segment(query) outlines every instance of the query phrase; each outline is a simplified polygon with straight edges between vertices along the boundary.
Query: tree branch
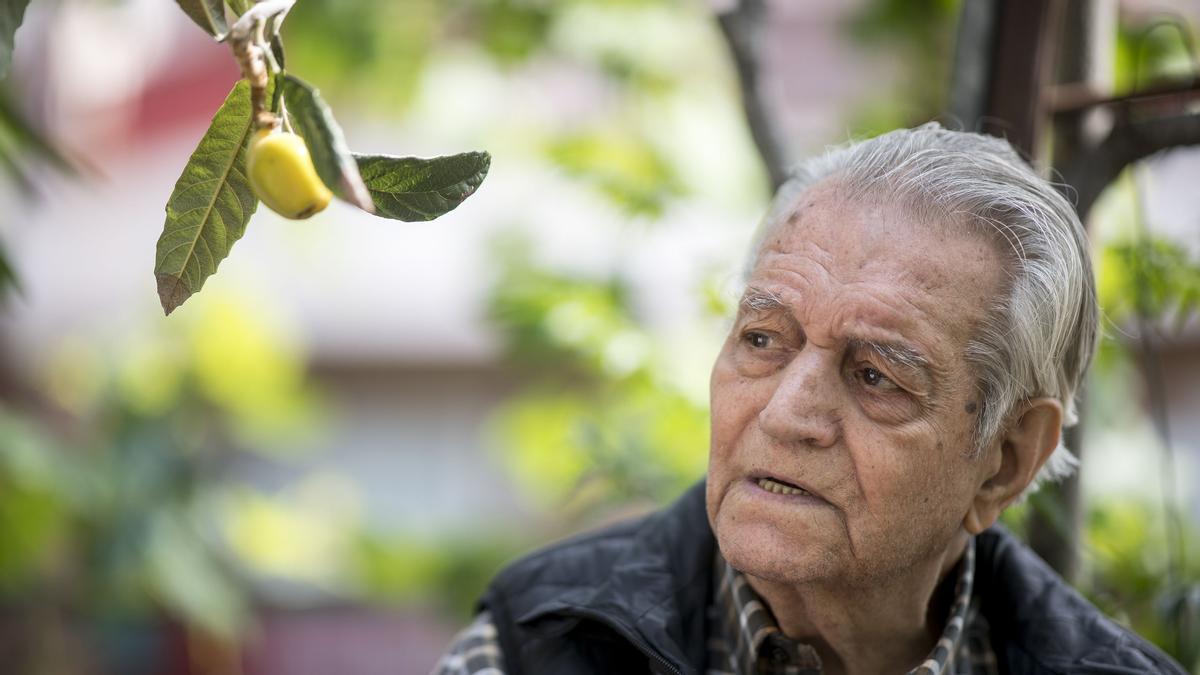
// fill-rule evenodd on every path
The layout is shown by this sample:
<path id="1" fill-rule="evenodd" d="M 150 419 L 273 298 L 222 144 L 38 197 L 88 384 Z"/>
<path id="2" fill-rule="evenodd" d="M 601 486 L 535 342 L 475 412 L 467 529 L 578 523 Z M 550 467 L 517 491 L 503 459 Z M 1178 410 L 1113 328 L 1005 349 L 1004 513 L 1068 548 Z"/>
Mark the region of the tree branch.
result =
<path id="1" fill-rule="evenodd" d="M 759 47 L 763 42 L 762 37 L 766 8 L 763 0 L 735 0 L 729 9 L 717 12 L 717 20 L 730 50 L 739 80 L 743 108 L 752 137 L 765 166 L 773 191 L 779 188 L 786 179 L 788 166 L 780 134 L 759 86 L 759 74 L 761 70 L 761 56 Z"/>
<path id="2" fill-rule="evenodd" d="M 1045 105 L 1049 111 L 1055 114 L 1061 114 L 1080 111 L 1098 106 L 1111 106 L 1126 109 L 1131 105 L 1144 105 L 1150 102 L 1167 105 L 1185 105 L 1192 99 L 1200 98 L 1200 77 L 1192 80 L 1162 84 L 1121 95 L 1106 95 L 1099 92 L 1089 83 L 1077 83 L 1054 85 L 1045 88 Z"/>
<path id="3" fill-rule="evenodd" d="M 1063 170 L 1062 180 L 1077 190 L 1077 210 L 1081 219 L 1085 218 L 1102 191 L 1115 180 L 1126 166 L 1160 151 L 1175 147 L 1200 144 L 1200 112 L 1159 118 L 1137 120 L 1127 119 L 1118 122 L 1105 139 L 1090 150 L 1082 152 Z"/>

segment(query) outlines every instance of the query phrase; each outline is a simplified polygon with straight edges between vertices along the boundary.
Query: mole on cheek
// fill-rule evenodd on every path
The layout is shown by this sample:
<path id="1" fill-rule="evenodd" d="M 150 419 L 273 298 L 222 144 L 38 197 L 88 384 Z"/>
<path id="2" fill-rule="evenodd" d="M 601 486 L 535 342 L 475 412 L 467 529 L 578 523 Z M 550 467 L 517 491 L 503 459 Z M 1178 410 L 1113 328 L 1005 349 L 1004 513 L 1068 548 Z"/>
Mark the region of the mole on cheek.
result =
<path id="1" fill-rule="evenodd" d="M 974 414 L 977 409 L 977 405 L 975 401 L 970 401 L 966 404 L 965 409 L 966 413 L 970 414 Z"/>

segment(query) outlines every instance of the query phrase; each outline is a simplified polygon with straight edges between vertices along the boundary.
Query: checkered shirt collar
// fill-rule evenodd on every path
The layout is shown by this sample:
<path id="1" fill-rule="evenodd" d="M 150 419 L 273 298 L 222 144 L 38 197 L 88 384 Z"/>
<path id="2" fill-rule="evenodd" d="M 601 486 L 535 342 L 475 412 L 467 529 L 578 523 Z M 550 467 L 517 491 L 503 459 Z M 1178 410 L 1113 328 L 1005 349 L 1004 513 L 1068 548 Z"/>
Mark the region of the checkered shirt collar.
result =
<path id="1" fill-rule="evenodd" d="M 728 672 L 743 675 L 821 675 L 821 661 L 814 648 L 787 637 L 782 633 L 769 609 L 750 586 L 744 575 L 730 566 L 718 552 L 716 556 L 714 610 L 718 636 L 710 645 L 710 672 Z M 961 672 L 971 672 L 971 663 L 961 663 L 956 668 L 955 659 L 967 651 L 963 636 L 969 623 L 979 614 L 971 604 L 975 565 L 975 539 L 971 537 L 961 563 L 955 589 L 955 598 L 943 633 L 933 650 L 921 665 L 910 671 L 908 675 L 948 675 Z"/>

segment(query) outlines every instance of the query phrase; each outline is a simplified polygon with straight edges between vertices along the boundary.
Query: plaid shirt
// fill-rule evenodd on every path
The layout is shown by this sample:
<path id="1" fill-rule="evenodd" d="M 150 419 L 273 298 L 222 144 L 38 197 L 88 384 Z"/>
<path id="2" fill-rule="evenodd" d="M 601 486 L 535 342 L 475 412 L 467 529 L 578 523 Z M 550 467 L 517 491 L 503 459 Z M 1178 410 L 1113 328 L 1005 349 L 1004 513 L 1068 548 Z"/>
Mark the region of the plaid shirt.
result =
<path id="1" fill-rule="evenodd" d="M 709 610 L 708 675 L 821 675 L 821 659 L 812 647 L 789 638 L 782 633 L 770 611 L 746 581 L 744 575 L 732 568 L 718 552 L 714 566 L 714 598 Z M 975 560 L 975 543 L 972 537 L 960 564 L 952 608 L 941 637 L 925 661 L 908 675 L 997 675 L 998 669 L 988 636 L 988 625 L 972 601 Z M 495 626 L 487 612 L 483 612 L 458 635 L 433 671 L 433 675 L 505 675 Z"/>

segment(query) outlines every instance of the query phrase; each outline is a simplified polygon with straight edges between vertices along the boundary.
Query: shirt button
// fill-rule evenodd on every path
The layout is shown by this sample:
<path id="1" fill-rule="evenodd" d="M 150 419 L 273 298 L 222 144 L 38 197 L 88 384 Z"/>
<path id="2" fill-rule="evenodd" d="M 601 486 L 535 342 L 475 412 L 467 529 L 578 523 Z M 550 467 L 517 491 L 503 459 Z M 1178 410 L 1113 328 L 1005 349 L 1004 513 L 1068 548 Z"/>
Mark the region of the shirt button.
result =
<path id="1" fill-rule="evenodd" d="M 781 647 L 776 646 L 771 648 L 769 654 L 769 659 L 773 664 L 780 665 L 788 663 L 790 659 L 785 649 Z"/>

